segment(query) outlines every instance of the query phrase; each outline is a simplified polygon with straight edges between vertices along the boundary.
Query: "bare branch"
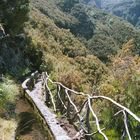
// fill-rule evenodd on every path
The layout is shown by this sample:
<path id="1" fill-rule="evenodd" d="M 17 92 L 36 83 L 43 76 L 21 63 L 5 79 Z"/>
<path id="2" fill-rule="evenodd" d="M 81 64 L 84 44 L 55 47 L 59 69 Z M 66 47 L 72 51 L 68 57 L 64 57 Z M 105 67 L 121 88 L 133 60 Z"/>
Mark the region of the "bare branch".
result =
<path id="1" fill-rule="evenodd" d="M 47 83 L 48 78 L 46 78 L 45 83 L 46 87 L 48 90 L 49 94 L 51 98 L 51 101 L 53 105 L 54 111 L 56 111 L 56 107 L 52 93 L 48 85 L 48 81 Z"/>
<path id="2" fill-rule="evenodd" d="M 67 108 L 62 99 L 61 98 L 60 93 L 60 89 L 61 89 L 60 85 L 58 85 L 58 89 L 57 94 L 59 99 L 66 110 L 67 110 Z"/>
<path id="3" fill-rule="evenodd" d="M 53 82 L 48 76 L 48 80 L 53 84 L 59 85 L 63 87 L 65 89 L 66 89 L 71 92 L 76 94 L 77 95 L 88 96 L 88 95 L 82 92 L 78 92 L 71 89 L 65 86 L 59 82 Z"/>
<path id="4" fill-rule="evenodd" d="M 87 102 L 87 107 L 89 107 L 92 114 L 94 116 L 96 125 L 99 133 L 103 136 L 105 140 L 108 140 L 107 136 L 101 131 L 105 130 L 100 128 L 99 120 L 93 109 L 92 110 L 91 101 L 94 99 L 103 99 L 109 101 L 121 109 L 121 110 L 114 115 L 115 116 L 121 113 L 123 113 L 124 117 L 124 123 L 127 134 L 129 138 L 129 140 L 133 140 L 132 139 L 130 135 L 127 123 L 127 118 L 126 113 L 127 113 L 133 117 L 133 118 L 139 122 L 140 122 L 140 118 L 137 115 L 130 111 L 130 109 L 129 109 L 124 106 L 120 104 L 114 100 L 108 97 L 104 96 L 91 96 L 88 94 L 86 94 L 82 92 L 78 92 L 71 89 L 70 89 L 59 82 L 54 82 L 50 79 L 48 74 L 46 73 L 45 73 L 43 78 L 45 79 L 42 80 L 46 81 L 45 78 L 49 81 L 49 82 L 58 86 L 58 92 L 57 90 L 58 97 L 65 109 L 67 110 L 67 108 L 65 104 L 61 98 L 60 93 L 60 88 L 62 87 L 64 89 L 70 103 L 74 108 L 76 112 L 73 118 L 74 120 L 76 116 L 78 116 L 80 125 L 82 129 L 85 133 L 87 133 L 87 129 L 86 131 L 83 124 L 84 123 L 83 119 L 80 114 L 84 107 Z M 80 95 L 88 99 L 83 103 L 83 104 L 80 109 L 79 111 L 78 109 L 74 103 L 71 99 L 71 98 L 68 92 L 72 92 L 71 93 L 76 95 Z M 49 93 L 51 97 L 52 103 L 54 107 L 54 111 L 56 109 L 55 104 L 52 93 L 51 92 L 49 88 L 47 82 L 46 84 L 47 88 L 49 91 Z M 96 133 L 92 133 L 90 134 L 85 134 L 88 135 L 93 135 Z"/>
<path id="5" fill-rule="evenodd" d="M 122 110 L 118 111 L 118 112 L 113 115 L 116 116 L 123 112 L 125 110 Z"/>
<path id="6" fill-rule="evenodd" d="M 127 123 L 127 116 L 125 111 L 123 110 L 121 110 L 117 112 L 114 116 L 119 115 L 117 114 L 123 113 L 124 119 L 124 123 L 126 132 L 128 136 L 129 140 L 132 140 L 131 135 L 130 135 Z M 123 133 L 123 135 L 124 135 L 124 134 Z M 122 135 L 122 137 L 123 137 L 123 136 Z"/>
<path id="7" fill-rule="evenodd" d="M 65 89 L 69 90 L 67 91 L 71 91 L 71 92 L 76 94 L 77 95 L 82 95 L 86 97 L 90 97 L 92 99 L 99 99 L 97 98 L 105 99 L 111 102 L 124 110 L 128 113 L 139 122 L 140 122 L 140 118 L 133 113 L 127 108 L 118 103 L 112 99 L 108 97 L 104 96 L 89 96 L 89 95 L 82 92 L 78 92 L 70 89 L 65 86 L 62 84 L 58 82 L 54 82 L 50 79 L 48 77 L 48 80 L 52 83 L 60 85 Z"/>
<path id="8" fill-rule="evenodd" d="M 124 123 L 125 127 L 129 140 L 132 140 L 131 135 L 130 135 L 127 123 L 127 116 L 125 111 L 123 111 L 124 119 Z"/>
<path id="9" fill-rule="evenodd" d="M 80 110 L 77 112 L 75 114 L 72 120 L 74 120 L 78 113 L 80 114 L 81 112 L 88 100 L 86 100 L 81 106 Z"/>
<path id="10" fill-rule="evenodd" d="M 135 118 L 135 121 L 136 119 L 139 123 L 140 122 L 140 118 L 135 114 L 130 111 L 129 109 L 118 103 L 112 99 L 108 97 L 104 96 L 94 96 L 90 98 L 93 99 L 100 99 L 98 98 L 103 99 L 105 99 L 111 102 L 117 106 L 124 110 L 134 118 Z"/>
<path id="11" fill-rule="evenodd" d="M 78 117 L 79 117 L 79 120 L 81 120 L 81 117 L 78 110 L 76 106 L 71 99 L 68 93 L 68 90 L 66 88 L 65 91 L 67 95 L 70 102 L 74 108 L 76 112 Z"/>
<path id="12" fill-rule="evenodd" d="M 86 134 L 84 135 L 90 136 L 94 135 L 98 133 L 98 131 L 95 132 L 90 134 Z M 102 128 L 101 131 L 103 131 L 107 128 Z"/>
<path id="13" fill-rule="evenodd" d="M 88 100 L 89 107 L 93 116 L 94 116 L 96 123 L 97 128 L 99 132 L 104 138 L 106 140 L 108 140 L 107 136 L 103 133 L 100 127 L 98 118 L 92 108 L 91 103 L 91 99 L 89 97 Z"/>

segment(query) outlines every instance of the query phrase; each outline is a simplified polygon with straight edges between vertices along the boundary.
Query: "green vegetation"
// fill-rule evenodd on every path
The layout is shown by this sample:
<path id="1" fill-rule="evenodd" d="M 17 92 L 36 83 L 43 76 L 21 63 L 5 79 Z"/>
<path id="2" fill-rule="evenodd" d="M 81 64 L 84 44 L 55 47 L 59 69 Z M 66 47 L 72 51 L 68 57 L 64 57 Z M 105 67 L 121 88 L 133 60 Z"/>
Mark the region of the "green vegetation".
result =
<path id="1" fill-rule="evenodd" d="M 138 27 L 140 26 L 140 17 L 139 19 L 140 13 L 139 11 L 140 7 L 140 1 L 138 0 L 119 0 L 118 2 L 107 0 L 103 0 L 103 3 L 102 8 L 106 10 L 107 11 L 111 12 L 116 15 L 121 17 L 128 21 L 134 25 Z"/>
<path id="2" fill-rule="evenodd" d="M 1 124 L 0 131 L 1 129 L 0 134 L 0 138 L 7 139 L 5 140 L 10 140 L 15 138 L 15 134 L 17 126 L 17 123 L 15 119 L 16 115 L 15 110 L 16 106 L 16 102 L 20 91 L 19 85 L 16 84 L 14 79 L 10 78 L 12 77 L 6 76 L 5 77 L 0 83 L 0 126 Z"/>
<path id="3" fill-rule="evenodd" d="M 28 17 L 29 4 L 28 0 L 21 1 L 17 0 L 12 1 L 8 0 L 6 1 L 2 0 L 0 6 L 0 23 L 2 23 L 6 33 L 11 34 L 7 37 L 3 38 L 0 35 L 0 75 L 1 79 L 0 86 L 0 97 L 1 95 L 0 102 L 0 110 L 7 111 L 7 112 L 11 109 L 12 112 L 14 110 L 15 100 L 16 96 L 19 92 L 18 86 L 15 83 L 17 82 L 14 80 L 9 80 L 13 78 L 6 78 L 6 74 L 7 75 L 17 76 L 13 79 L 17 79 L 28 70 L 27 66 L 28 66 L 28 59 L 23 52 L 25 51 L 26 47 L 25 35 L 19 33 L 23 33 L 23 26 L 25 21 L 27 21 Z"/>
<path id="4" fill-rule="evenodd" d="M 110 97 L 129 108 L 139 116 L 140 115 L 139 106 L 139 95 L 140 87 L 139 89 L 140 77 L 140 31 L 125 20 L 102 11 L 92 6 L 84 4 L 85 2 L 77 0 L 31 0 L 30 7 L 29 6 L 28 0 L 21 1 L 15 0 L 14 3 L 10 1 L 2 1 L 2 5 L 0 5 L 0 22 L 3 23 L 6 32 L 10 34 L 10 37 L 0 40 L 0 72 L 4 74 L 4 78 L 6 74 L 14 77 L 15 81 L 25 75 L 32 71 L 39 70 L 40 72 L 47 71 L 53 79 L 62 83 L 70 88 L 90 94 L 95 93 L 98 95 L 104 95 Z M 97 115 L 100 119 L 102 123 L 101 126 L 106 128 L 105 132 L 110 140 L 116 140 L 120 138 L 124 129 L 122 119 L 118 117 L 111 119 L 118 110 L 109 103 L 102 101 L 97 101 L 95 106 Z M 18 87 L 13 80 L 7 80 L 7 79 L 0 83 L 0 108 L 5 110 L 12 106 L 11 103 L 15 102 L 15 97 L 19 91 Z M 135 130 L 130 133 L 134 138 L 134 140 L 138 140 L 139 136 L 139 124 L 135 122 L 132 118 L 128 118 L 133 121 L 129 124 L 130 130 Z M 80 106 L 83 99 L 81 96 L 75 98 L 77 106 Z M 102 139 L 100 135 L 98 133 L 93 137 L 98 140 Z M 96 131 L 95 126 L 92 126 L 94 131 Z"/>
<path id="5" fill-rule="evenodd" d="M 26 20 L 27 22 L 28 16 L 27 16 L 29 9 L 29 1 L 27 0 L 11 0 L 13 1 L 9 0 L 5 1 L 6 0 L 2 0 L 0 6 L 0 13 L 1 17 L 0 18 L 0 22 L 3 23 L 7 30 L 10 34 L 12 34 L 16 35 L 18 33 L 22 33 L 23 31 L 23 25 Z"/>
<path id="6" fill-rule="evenodd" d="M 79 40 L 83 42 L 83 43 L 89 51 L 90 49 L 90 54 L 94 54 L 95 55 L 101 60 L 104 62 L 108 62 L 110 55 L 116 54 L 123 44 L 127 42 L 131 39 L 134 39 L 136 45 L 134 49 L 134 54 L 139 54 L 140 46 L 139 41 L 140 43 L 140 30 L 135 29 L 131 24 L 126 21 L 125 21 L 120 18 L 106 13 L 92 6 L 88 5 L 85 4 L 80 1 L 74 1 L 60 0 L 58 1 L 52 0 L 48 2 L 41 0 L 42 1 L 32 0 L 33 4 L 39 10 L 45 15 L 47 15 L 59 28 L 64 29 L 69 29 L 71 33 L 75 35 Z M 62 7 L 67 4 L 67 11 Z M 55 7 L 56 10 L 52 10 L 54 9 L 51 7 Z M 71 3 L 70 5 L 67 3 Z M 40 5 L 43 4 L 43 6 Z"/>
<path id="7" fill-rule="evenodd" d="M 115 100 L 129 108 L 139 116 L 138 109 L 134 110 L 133 102 L 138 103 L 134 98 L 138 99 L 135 94 L 139 92 L 138 84 L 139 78 L 135 81 L 131 80 L 136 72 L 129 73 L 129 68 L 124 66 L 130 61 L 129 63 L 137 63 L 137 66 L 131 66 L 136 70 L 139 66 L 139 56 L 135 56 L 135 54 L 139 54 L 139 40 L 140 40 L 139 36 L 140 32 L 134 28 L 131 24 L 117 17 L 112 16 L 97 9 L 96 8 L 88 7 L 83 4 L 76 3 L 73 7 L 66 11 L 62 6 L 59 10 L 59 3 L 54 1 L 50 1 L 43 4 L 49 4 L 45 6 L 56 6 L 61 14 L 59 15 L 61 19 L 58 18 L 58 11 L 56 15 L 53 10 L 48 12 L 46 7 L 46 10 L 42 5 L 43 11 L 37 3 L 35 7 L 31 9 L 29 16 L 30 15 L 29 21 L 26 25 L 25 29 L 26 33 L 31 39 L 31 43 L 32 47 L 38 50 L 43 52 L 43 56 L 41 59 L 42 63 L 40 69 L 41 70 L 47 70 L 50 74 L 53 79 L 59 81 L 65 85 L 78 91 L 83 91 L 87 93 L 97 92 L 99 94 L 109 96 Z M 110 104 L 105 102 L 97 102 L 96 109 L 102 114 L 96 113 L 101 117 L 99 117 L 103 122 L 103 126 L 106 126 L 108 128 L 105 132 L 110 139 L 119 139 L 122 134 L 123 128 L 123 123 L 121 118 L 117 118 L 111 119 L 118 110 Z M 132 52 L 127 51 L 126 54 L 129 56 L 122 55 L 120 59 L 120 53 L 126 50 L 123 44 L 128 42 L 131 39 L 133 39 L 134 44 L 132 48 L 130 47 Z M 93 34 L 89 37 L 89 33 L 87 28 L 81 28 L 87 25 L 82 22 L 83 16 L 85 20 L 87 20 L 93 30 Z M 138 134 L 139 127 L 137 123 L 130 118 L 132 121 L 131 128 L 135 128 L 135 134 L 132 134 L 133 136 Z M 116 65 L 116 61 L 122 59 L 128 61 L 122 64 L 123 69 L 121 71 L 119 63 L 118 61 Z M 76 99 L 76 105 L 80 104 L 83 99 L 80 97 Z M 72 16 L 72 19 L 77 19 L 78 23 L 72 20 L 73 23 L 69 22 L 68 18 Z M 102 139 L 99 135 L 95 135 L 95 139 Z M 108 62 L 107 65 L 103 64 L 98 58 L 99 58 L 104 62 Z M 125 46 L 131 46 L 131 41 Z M 63 13 L 64 15 L 65 19 L 60 16 Z M 112 71 L 118 67 L 118 71 Z M 116 77 L 115 73 L 119 75 L 121 77 Z M 128 104 L 128 98 L 131 101 Z M 130 79 L 125 79 L 130 76 Z M 129 94 L 131 94 L 131 98 L 130 99 Z M 93 56 L 94 53 L 97 57 Z M 85 31 L 85 34 L 81 33 Z M 126 80 L 129 83 L 125 83 Z M 132 60 L 127 59 L 131 58 Z M 136 75 L 139 77 L 139 74 Z M 109 105 L 111 108 L 109 109 Z"/>
<path id="8" fill-rule="evenodd" d="M 127 106 L 131 110 L 136 114 L 139 116 L 140 114 L 138 105 L 138 101 L 140 97 L 139 95 L 140 87 L 139 89 L 140 75 L 140 71 L 138 70 L 140 65 L 140 57 L 138 56 L 132 55 L 132 49 L 134 48 L 134 44 L 133 40 L 131 40 L 123 46 L 121 51 L 119 51 L 117 55 L 115 57 L 111 58 L 111 62 L 109 67 L 110 71 L 108 75 L 104 78 L 107 79 L 103 81 L 99 88 L 99 92 L 104 95 L 112 98 L 123 105 Z M 138 132 L 139 128 L 139 124 L 138 124 L 130 117 L 131 122 L 129 122 L 129 126 L 131 134 L 134 138 L 132 139 L 139 139 L 139 135 Z M 115 122 L 116 127 L 116 131 L 121 135 L 123 129 L 121 124 L 124 123 L 120 120 L 119 116 L 118 119 L 116 121 L 112 122 L 109 120 L 105 120 L 110 127 L 111 125 L 111 124 Z M 109 114 L 113 116 L 113 113 L 114 115 L 116 110 L 113 106 L 112 109 L 113 109 L 111 112 L 107 109 L 103 114 L 109 116 L 106 114 Z M 120 125 L 116 125 L 119 122 Z M 132 130 L 133 128 L 133 132 Z"/>
<path id="9" fill-rule="evenodd" d="M 26 48 L 26 37 L 23 29 L 25 21 L 28 21 L 29 1 L 27 0 L 13 0 L 15 1 L 7 0 L 8 1 L 2 0 L 0 6 L 0 24 L 1 22 L 5 30 L 6 34 L 9 34 L 9 36 L 5 38 L 0 40 L 0 73 L 7 74 L 5 73 L 9 73 L 11 75 L 16 75 L 17 77 L 21 77 L 20 76 L 28 71 L 29 62 L 27 57 L 25 56 Z"/>
<path id="10" fill-rule="evenodd" d="M 15 83 L 14 81 L 9 79 L 10 78 L 5 78 L 3 83 L 2 81 L 0 84 L 0 98 L 1 96 L 0 101 L 0 110 L 12 111 L 11 112 L 11 113 L 14 112 L 14 109 L 16 97 L 18 95 L 19 91 L 19 87 Z"/>

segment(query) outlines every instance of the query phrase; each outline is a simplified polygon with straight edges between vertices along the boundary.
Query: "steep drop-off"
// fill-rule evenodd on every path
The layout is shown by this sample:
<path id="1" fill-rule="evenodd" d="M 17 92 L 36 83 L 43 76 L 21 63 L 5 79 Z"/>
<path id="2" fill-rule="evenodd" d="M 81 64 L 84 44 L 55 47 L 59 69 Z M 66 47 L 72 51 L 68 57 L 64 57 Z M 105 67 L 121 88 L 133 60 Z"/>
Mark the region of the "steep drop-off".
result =
<path id="1" fill-rule="evenodd" d="M 138 103 L 139 99 L 140 60 L 139 56 L 140 52 L 140 31 L 133 26 L 133 25 L 119 17 L 111 15 L 92 5 L 87 5 L 86 2 L 73 0 L 31 0 L 30 8 L 25 4 L 17 3 L 18 6 L 14 5 L 8 1 L 7 5 L 4 4 L 3 11 L 0 10 L 0 22 L 2 22 L 5 30 L 9 35 L 9 37 L 1 40 L 0 49 L 0 58 L 1 74 L 13 76 L 16 81 L 27 74 L 32 71 L 39 70 L 39 72 L 46 71 L 49 73 L 52 80 L 60 82 L 66 86 L 77 91 L 81 91 L 89 94 L 104 95 L 110 97 L 129 108 L 139 116 L 139 107 Z M 113 120 L 111 118 L 118 110 L 113 106 L 108 103 L 103 102 L 95 102 L 95 111 L 97 114 L 101 121 L 101 126 L 107 128 L 105 132 L 111 140 L 120 138 L 124 129 L 120 118 Z M 139 124 L 132 121 L 130 130 L 136 129 L 132 134 L 136 140 L 138 140 Z M 84 99 L 79 96 L 73 99 L 76 103 L 78 107 L 79 107 L 82 100 Z M 20 21 L 13 25 L 16 15 L 18 17 L 22 17 Z M 92 136 L 96 139 L 102 139 L 100 135 Z M 96 130 L 95 124 L 91 130 Z M 27 15 L 26 19 L 23 18 L 25 14 L 25 11 Z M 23 13 L 18 12 L 23 8 Z M 6 93 L 2 89 L 2 94 Z M 4 80 L 1 84 L 6 83 Z M 9 15 L 7 20 L 7 15 Z"/>

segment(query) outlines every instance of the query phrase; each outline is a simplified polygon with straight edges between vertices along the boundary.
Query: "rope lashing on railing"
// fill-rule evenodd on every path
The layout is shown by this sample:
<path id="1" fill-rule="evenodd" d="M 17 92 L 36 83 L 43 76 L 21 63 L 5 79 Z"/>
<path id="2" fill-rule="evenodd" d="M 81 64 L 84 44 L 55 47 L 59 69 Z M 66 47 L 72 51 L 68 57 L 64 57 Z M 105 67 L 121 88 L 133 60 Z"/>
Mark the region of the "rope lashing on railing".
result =
<path id="1" fill-rule="evenodd" d="M 110 102 L 122 110 L 115 114 L 115 116 L 120 113 L 123 113 L 123 115 L 125 130 L 128 136 L 129 140 L 132 140 L 129 130 L 129 128 L 127 122 L 127 114 L 131 116 L 137 121 L 140 123 L 140 118 L 129 109 L 122 105 L 118 103 L 114 100 L 108 97 L 104 96 L 91 96 L 82 92 L 78 92 L 63 85 L 62 83 L 58 82 L 54 82 L 50 79 L 48 74 L 46 72 L 42 74 L 43 80 L 47 89 L 49 92 L 51 100 L 54 110 L 55 111 L 56 111 L 56 107 L 54 97 L 48 85 L 48 82 L 57 86 L 57 92 L 58 98 L 65 109 L 66 111 L 68 108 L 61 97 L 60 91 L 61 93 L 61 88 L 63 88 L 67 97 L 68 101 L 70 104 L 74 109 L 76 113 L 73 116 L 72 120 L 75 120 L 76 117 L 78 117 L 79 122 L 81 129 L 79 132 L 79 133 L 83 131 L 84 131 L 86 136 L 91 136 L 95 134 L 95 132 L 91 133 L 90 134 L 86 128 L 85 129 L 84 121 L 84 117 L 80 115 L 80 114 L 85 107 L 90 109 L 88 113 L 91 112 L 92 116 L 95 118 L 95 122 L 98 132 L 103 136 L 105 140 L 109 140 L 108 139 L 106 135 L 106 134 L 102 131 L 106 129 L 105 128 L 101 129 L 100 126 L 99 120 L 92 106 L 92 103 L 91 103 L 93 100 L 102 99 L 106 100 Z M 78 109 L 78 108 L 74 102 L 73 102 L 71 98 L 70 93 L 75 95 L 77 96 L 79 95 L 85 97 L 86 100 L 85 100 L 80 109 Z M 85 119 L 90 119 L 88 118 L 87 118 Z"/>

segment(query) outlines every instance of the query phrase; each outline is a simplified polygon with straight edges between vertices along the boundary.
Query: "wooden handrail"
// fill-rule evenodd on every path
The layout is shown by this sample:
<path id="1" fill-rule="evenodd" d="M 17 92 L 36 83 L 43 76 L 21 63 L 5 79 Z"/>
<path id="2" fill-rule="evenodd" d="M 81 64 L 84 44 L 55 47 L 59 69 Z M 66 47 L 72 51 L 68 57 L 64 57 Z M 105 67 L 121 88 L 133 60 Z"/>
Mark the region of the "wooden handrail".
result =
<path id="1" fill-rule="evenodd" d="M 82 92 L 78 92 L 63 85 L 62 83 L 58 82 L 54 82 L 50 79 L 48 74 L 45 71 L 43 74 L 42 72 L 43 78 L 43 80 L 47 79 L 50 83 L 55 85 L 57 86 L 59 91 L 57 91 L 59 94 L 59 99 L 56 100 L 60 100 L 60 102 L 63 106 L 66 111 L 67 109 L 67 108 L 62 98 L 61 97 L 60 91 L 60 87 L 64 89 L 63 91 L 65 91 L 65 95 L 67 96 L 67 100 L 68 100 L 71 106 L 73 106 L 74 111 L 75 109 L 76 115 L 75 113 L 74 118 L 75 118 L 75 114 L 78 118 L 79 122 L 81 128 L 80 128 L 79 132 L 84 131 L 86 136 L 91 136 L 95 134 L 94 132 L 90 134 L 86 133 L 88 132 L 83 123 L 83 116 L 80 115 L 81 111 L 85 106 L 82 106 L 83 108 L 80 108 L 80 111 L 78 108 L 72 100 L 70 94 L 75 94 L 73 95 L 79 96 L 79 95 L 84 97 L 85 98 L 86 98 L 87 105 L 86 108 L 89 108 L 89 110 L 95 119 L 95 123 L 97 127 L 98 132 L 103 136 L 105 140 L 109 140 L 108 139 L 106 135 L 103 131 L 106 128 L 102 129 L 101 130 L 100 125 L 99 120 L 93 109 L 91 102 L 91 101 L 100 99 L 109 101 L 110 102 L 116 106 L 117 107 L 121 109 L 119 110 L 123 110 L 122 113 L 123 111 L 124 120 L 125 130 L 128 136 L 129 140 L 132 140 L 129 129 L 127 128 L 129 128 L 126 122 L 126 113 L 131 116 L 137 121 L 140 123 L 140 118 L 134 113 L 129 109 L 112 99 L 108 97 L 104 96 L 90 96 L 90 94 L 86 94 Z M 50 100 L 53 101 L 52 104 L 54 107 L 54 96 L 52 93 L 51 98 L 53 98 L 53 99 Z M 49 89 L 49 85 L 46 85 L 49 90 L 52 91 Z M 48 83 L 49 82 L 45 83 L 48 84 Z M 88 121 L 90 120 L 85 120 Z M 68 119 L 70 119 L 69 117 Z"/>

